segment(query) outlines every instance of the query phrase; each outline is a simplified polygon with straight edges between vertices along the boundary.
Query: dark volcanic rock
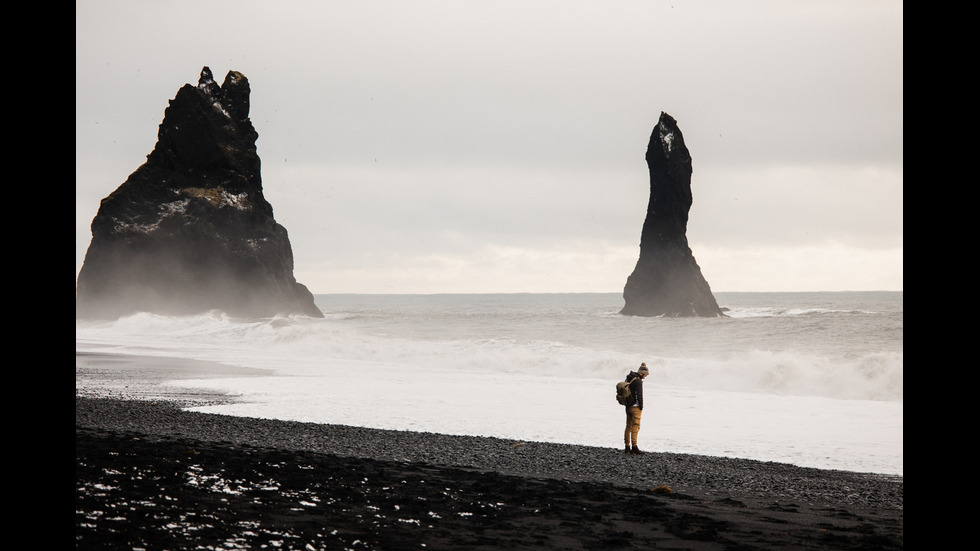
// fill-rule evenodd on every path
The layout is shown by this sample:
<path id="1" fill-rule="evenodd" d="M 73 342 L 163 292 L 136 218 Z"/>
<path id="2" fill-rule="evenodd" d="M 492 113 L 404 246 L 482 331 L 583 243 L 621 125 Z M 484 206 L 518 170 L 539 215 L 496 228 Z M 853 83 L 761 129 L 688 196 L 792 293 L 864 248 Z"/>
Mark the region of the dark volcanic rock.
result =
<path id="1" fill-rule="evenodd" d="M 650 175 L 650 196 L 646 218 L 642 228 L 639 259 L 624 288 L 625 306 L 620 313 L 628 315 L 681 317 L 686 316 L 717 317 L 723 315 L 688 245 L 686 234 L 688 215 L 692 202 L 691 182 L 692 160 L 676 122 L 670 115 L 662 112 L 658 123 L 652 133 L 646 154 Z"/>
<path id="2" fill-rule="evenodd" d="M 192 314 L 216 309 L 237 316 L 269 316 L 279 314 L 301 314 L 323 317 L 308 289 L 293 277 L 293 257 L 286 229 L 274 220 L 272 206 L 264 199 L 256 144 L 258 135 L 248 118 L 250 88 L 245 75 L 231 70 L 220 87 L 214 80 L 208 67 L 203 68 L 198 86 L 184 85 L 166 109 L 156 145 L 144 164 L 103 201 L 92 223 L 92 239 L 76 285 L 76 318 L 107 318 L 142 311 L 170 314 Z"/>

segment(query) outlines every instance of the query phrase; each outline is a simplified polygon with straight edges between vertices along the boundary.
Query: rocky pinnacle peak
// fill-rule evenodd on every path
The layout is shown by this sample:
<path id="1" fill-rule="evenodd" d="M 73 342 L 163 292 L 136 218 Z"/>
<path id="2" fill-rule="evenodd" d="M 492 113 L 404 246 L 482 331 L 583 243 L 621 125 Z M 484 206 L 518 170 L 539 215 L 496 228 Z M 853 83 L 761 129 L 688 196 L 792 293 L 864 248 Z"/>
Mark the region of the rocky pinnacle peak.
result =
<path id="1" fill-rule="evenodd" d="M 207 95 L 215 100 L 220 99 L 220 88 L 214 80 L 212 73 L 209 67 L 205 66 L 201 71 L 198 88 Z"/>
<path id="2" fill-rule="evenodd" d="M 226 76 L 221 87 L 222 93 L 225 99 L 225 104 L 239 120 L 244 120 L 248 118 L 249 112 L 249 103 L 250 89 L 248 81 L 244 74 L 237 71 L 229 71 Z"/>
<path id="3" fill-rule="evenodd" d="M 248 118 L 250 106 L 249 98 L 250 92 L 248 80 L 243 73 L 236 71 L 229 71 L 226 76 L 221 87 L 217 84 L 209 67 L 205 65 L 201 71 L 197 88 L 202 92 L 213 102 L 219 103 L 238 120 L 244 120 Z"/>
<path id="4" fill-rule="evenodd" d="M 678 144 L 683 148 L 683 139 L 678 127 L 675 119 L 665 112 L 662 112 L 655 129 L 655 135 L 657 139 L 650 139 L 649 149 L 656 145 L 660 151 L 662 151 L 664 157 L 670 157 Z M 686 147 L 680 156 L 687 156 Z M 648 162 L 650 159 L 652 151 L 648 151 Z"/>

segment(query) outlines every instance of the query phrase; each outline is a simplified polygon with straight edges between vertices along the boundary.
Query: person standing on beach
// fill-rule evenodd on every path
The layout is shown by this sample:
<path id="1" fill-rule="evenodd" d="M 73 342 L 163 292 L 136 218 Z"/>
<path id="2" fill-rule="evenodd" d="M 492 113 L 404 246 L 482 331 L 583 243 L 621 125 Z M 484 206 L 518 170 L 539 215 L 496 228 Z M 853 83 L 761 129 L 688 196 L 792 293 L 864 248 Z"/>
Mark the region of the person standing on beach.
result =
<path id="1" fill-rule="evenodd" d="M 650 373 L 644 361 L 640 366 L 637 371 L 631 371 L 627 376 L 625 380 L 630 383 L 631 402 L 626 405 L 626 427 L 624 437 L 626 453 L 638 454 L 643 453 L 638 449 L 637 441 L 643 406 L 643 379 Z"/>

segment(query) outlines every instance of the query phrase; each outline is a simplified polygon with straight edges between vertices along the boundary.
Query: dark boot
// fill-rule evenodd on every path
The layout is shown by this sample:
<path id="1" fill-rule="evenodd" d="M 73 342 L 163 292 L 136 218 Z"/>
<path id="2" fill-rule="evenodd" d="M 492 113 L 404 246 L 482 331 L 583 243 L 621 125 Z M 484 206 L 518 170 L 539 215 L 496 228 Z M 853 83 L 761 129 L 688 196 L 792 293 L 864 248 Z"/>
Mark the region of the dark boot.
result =
<path id="1" fill-rule="evenodd" d="M 633 445 L 631 450 L 630 453 L 637 454 L 641 454 L 645 452 L 640 451 L 639 448 L 635 445 Z"/>
<path id="2" fill-rule="evenodd" d="M 632 453 L 632 451 L 629 445 L 626 445 L 625 448 L 625 453 L 630 454 L 628 453 Z"/>

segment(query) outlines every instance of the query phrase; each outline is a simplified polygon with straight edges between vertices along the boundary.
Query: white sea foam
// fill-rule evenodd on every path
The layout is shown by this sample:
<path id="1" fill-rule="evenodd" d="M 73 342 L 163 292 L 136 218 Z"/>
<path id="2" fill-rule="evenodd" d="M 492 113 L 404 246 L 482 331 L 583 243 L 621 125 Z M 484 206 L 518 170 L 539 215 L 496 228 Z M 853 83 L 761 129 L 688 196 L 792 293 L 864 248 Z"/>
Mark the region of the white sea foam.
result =
<path id="1" fill-rule="evenodd" d="M 182 319 L 141 313 L 110 323 L 77 322 L 76 349 L 183 357 L 275 370 L 274 376 L 174 381 L 172 385 L 219 390 L 241 397 L 242 403 L 205 409 L 235 415 L 619 447 L 623 409 L 613 401 L 613 384 L 644 360 L 651 368 L 641 438 L 649 449 L 746 457 L 819 467 L 901 474 L 903 375 L 901 294 L 873 297 L 863 295 L 807 296 L 734 296 L 729 319 L 656 319 L 619 316 L 616 295 L 391 296 L 317 296 L 326 319 L 284 317 L 259 320 L 235 320 L 216 313 Z"/>

